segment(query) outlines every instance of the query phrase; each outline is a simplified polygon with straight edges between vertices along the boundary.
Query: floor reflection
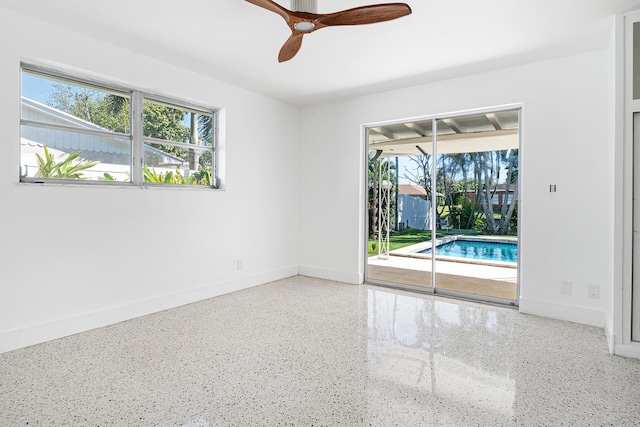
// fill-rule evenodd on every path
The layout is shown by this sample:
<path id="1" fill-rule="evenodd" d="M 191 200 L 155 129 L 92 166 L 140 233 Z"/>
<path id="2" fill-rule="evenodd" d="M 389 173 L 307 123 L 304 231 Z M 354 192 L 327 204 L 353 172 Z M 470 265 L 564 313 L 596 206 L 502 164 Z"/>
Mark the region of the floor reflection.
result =
<path id="1" fill-rule="evenodd" d="M 179 426 L 185 427 L 234 426 L 347 426 L 351 427 L 502 426 L 640 426 L 640 361 L 609 355 L 602 329 L 520 313 L 516 310 L 366 285 L 361 286 L 297 276 L 0 355 L 0 426 L 48 425 Z"/>
<path id="2" fill-rule="evenodd" d="M 512 418 L 517 386 L 511 374 L 511 362 L 513 351 L 509 349 L 514 325 L 513 316 L 501 316 L 497 310 L 489 306 L 464 306 L 441 299 L 415 297 L 382 290 L 369 289 L 367 294 L 368 310 L 368 343 L 369 377 L 383 382 L 412 388 L 422 393 L 428 393 L 431 398 L 444 399 L 453 405 L 471 405 L 481 412 L 489 412 L 496 416 Z"/>

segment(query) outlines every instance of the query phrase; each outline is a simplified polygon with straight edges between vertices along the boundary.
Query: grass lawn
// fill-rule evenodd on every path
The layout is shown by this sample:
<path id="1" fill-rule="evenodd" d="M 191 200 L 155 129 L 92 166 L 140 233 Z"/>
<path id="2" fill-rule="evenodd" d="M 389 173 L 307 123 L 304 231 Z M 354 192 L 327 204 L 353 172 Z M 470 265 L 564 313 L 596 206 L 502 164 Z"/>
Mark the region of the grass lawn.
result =
<path id="1" fill-rule="evenodd" d="M 430 240 L 431 238 L 431 231 L 410 228 L 400 231 L 392 231 L 389 240 L 390 251 L 425 241 Z M 441 237 L 452 234 L 479 235 L 480 233 L 474 230 L 451 230 L 445 231 L 439 230 L 436 235 L 437 237 Z M 375 251 L 372 248 L 373 240 L 369 239 L 368 246 L 368 255 L 370 256 L 377 255 L 377 247 Z"/>

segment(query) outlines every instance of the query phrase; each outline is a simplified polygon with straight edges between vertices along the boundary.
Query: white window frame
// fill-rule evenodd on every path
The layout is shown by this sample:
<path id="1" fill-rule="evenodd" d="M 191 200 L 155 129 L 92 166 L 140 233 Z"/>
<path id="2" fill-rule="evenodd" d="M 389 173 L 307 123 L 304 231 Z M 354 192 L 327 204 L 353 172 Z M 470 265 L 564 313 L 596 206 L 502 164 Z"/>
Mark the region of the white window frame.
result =
<path id="1" fill-rule="evenodd" d="M 219 164 L 219 118 L 221 109 L 212 107 L 208 107 L 177 99 L 147 92 L 133 88 L 91 79 L 49 68 L 27 63 L 21 63 L 21 81 L 24 72 L 41 77 L 64 82 L 75 85 L 86 86 L 105 92 L 113 92 L 129 96 L 130 102 L 130 134 L 109 131 L 91 130 L 56 124 L 24 119 L 21 113 L 20 127 L 27 126 L 85 134 L 123 138 L 129 139 L 131 143 L 130 168 L 130 181 L 114 181 L 44 178 L 20 176 L 21 183 L 49 184 L 96 185 L 117 186 L 156 187 L 180 189 L 220 189 Z M 186 149 L 196 149 L 211 152 L 212 159 L 211 172 L 212 185 L 195 185 L 167 184 L 143 182 L 144 148 L 145 142 L 150 143 L 166 143 Z M 194 112 L 212 116 L 212 140 L 211 145 L 196 145 L 167 140 L 156 139 L 144 136 L 144 124 L 143 120 L 145 100 L 152 102 L 165 104 Z"/>

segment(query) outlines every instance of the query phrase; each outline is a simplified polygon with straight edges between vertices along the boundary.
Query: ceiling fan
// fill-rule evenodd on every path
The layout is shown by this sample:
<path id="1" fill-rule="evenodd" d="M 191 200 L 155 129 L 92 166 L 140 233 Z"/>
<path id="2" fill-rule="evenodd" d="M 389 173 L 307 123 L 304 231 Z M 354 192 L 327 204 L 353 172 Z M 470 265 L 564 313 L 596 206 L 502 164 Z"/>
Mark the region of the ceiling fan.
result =
<path id="1" fill-rule="evenodd" d="M 357 25 L 381 22 L 396 19 L 411 14 L 411 9 L 406 3 L 393 3 L 369 5 L 327 14 L 317 14 L 317 0 L 291 0 L 293 10 L 289 10 L 270 0 L 245 0 L 251 3 L 276 13 L 283 17 L 292 31 L 291 35 L 281 48 L 278 58 L 279 62 L 284 62 L 293 58 L 301 48 L 303 36 L 322 28 L 332 26 Z"/>

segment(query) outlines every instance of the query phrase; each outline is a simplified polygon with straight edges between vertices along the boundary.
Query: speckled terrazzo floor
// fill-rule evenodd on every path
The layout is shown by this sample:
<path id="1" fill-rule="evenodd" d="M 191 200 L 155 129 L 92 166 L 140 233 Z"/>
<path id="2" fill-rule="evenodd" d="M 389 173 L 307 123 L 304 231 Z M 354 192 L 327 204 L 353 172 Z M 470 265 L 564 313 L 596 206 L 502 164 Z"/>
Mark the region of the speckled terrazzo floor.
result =
<path id="1" fill-rule="evenodd" d="M 514 310 L 369 286 L 358 286 L 301 277 L 296 277 L 0 355 L 0 426 L 304 426 L 640 426 L 640 361 L 608 355 L 602 329 L 520 314 Z"/>

